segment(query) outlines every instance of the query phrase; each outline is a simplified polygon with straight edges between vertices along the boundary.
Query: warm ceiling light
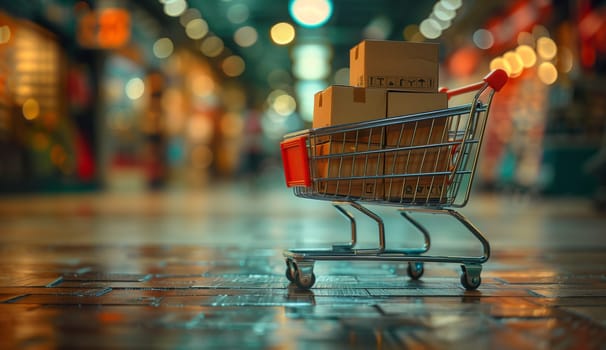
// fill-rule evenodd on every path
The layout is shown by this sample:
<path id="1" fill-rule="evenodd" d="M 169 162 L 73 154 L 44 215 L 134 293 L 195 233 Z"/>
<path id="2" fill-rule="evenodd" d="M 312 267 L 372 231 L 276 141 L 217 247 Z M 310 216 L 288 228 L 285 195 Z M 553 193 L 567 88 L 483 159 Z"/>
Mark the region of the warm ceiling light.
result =
<path id="1" fill-rule="evenodd" d="M 281 22 L 276 24 L 271 28 L 270 33 L 271 38 L 273 42 L 279 45 L 285 45 L 290 43 L 294 40 L 295 36 L 295 31 L 294 27 L 290 24 L 285 22 Z"/>
<path id="2" fill-rule="evenodd" d="M 527 45 L 521 45 L 516 48 L 516 52 L 520 57 L 523 63 L 524 67 L 525 68 L 529 68 L 533 66 L 536 62 L 537 58 L 535 52 L 533 48 Z"/>
<path id="3" fill-rule="evenodd" d="M 512 71 L 511 67 L 508 62 L 508 61 L 501 57 L 497 57 L 492 60 L 491 61 L 489 65 L 491 71 L 498 69 L 502 69 L 509 75 L 507 76 L 511 75 L 511 71 Z"/>
<path id="4" fill-rule="evenodd" d="M 503 59 L 507 61 L 509 64 L 511 68 L 510 76 L 514 77 L 519 76 L 522 72 L 524 68 L 524 66 L 523 62 L 521 58 L 516 52 L 512 51 L 508 51 L 503 55 Z"/>
<path id="5" fill-rule="evenodd" d="M 547 37 L 540 37 L 537 41 L 537 51 L 540 57 L 546 60 L 550 60 L 554 58 L 557 52 L 557 47 L 555 43 L 551 38 Z"/>
<path id="6" fill-rule="evenodd" d="M 295 99 L 291 96 L 287 94 L 283 94 L 276 97 L 272 104 L 272 108 L 279 114 L 283 116 L 287 116 L 293 113 L 296 109 L 296 103 Z"/>
<path id="7" fill-rule="evenodd" d="M 300 25 L 306 27 L 320 27 L 328 21 L 332 15 L 333 9 L 333 5 L 331 0 L 292 0 L 290 3 L 289 10 L 292 18 Z"/>
<path id="8" fill-rule="evenodd" d="M 553 84 L 557 80 L 558 76 L 557 70 L 554 65 L 550 62 L 544 62 L 539 65 L 537 73 L 538 76 L 541 81 L 546 84 L 549 85 Z"/>

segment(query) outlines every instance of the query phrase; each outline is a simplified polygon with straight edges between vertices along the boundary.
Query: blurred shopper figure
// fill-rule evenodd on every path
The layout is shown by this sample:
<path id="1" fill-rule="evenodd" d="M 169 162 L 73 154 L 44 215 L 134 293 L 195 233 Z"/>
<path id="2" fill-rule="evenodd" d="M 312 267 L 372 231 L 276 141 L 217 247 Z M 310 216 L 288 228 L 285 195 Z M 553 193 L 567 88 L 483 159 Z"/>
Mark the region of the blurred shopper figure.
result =
<path id="1" fill-rule="evenodd" d="M 589 159 L 585 165 L 587 172 L 594 176 L 597 180 L 596 189 L 594 197 L 594 201 L 597 209 L 601 211 L 606 211 L 606 128 L 605 128 L 601 147 L 595 155 Z"/>
<path id="2" fill-rule="evenodd" d="M 166 143 L 164 119 L 164 115 L 161 102 L 164 86 L 164 78 L 161 73 L 155 70 L 152 70 L 148 73 L 146 82 L 149 102 L 146 110 L 143 116 L 142 129 L 144 140 L 142 154 L 142 160 L 144 167 L 146 176 L 147 184 L 150 189 L 159 189 L 165 186 L 167 176 L 166 147 Z"/>
<path id="3" fill-rule="evenodd" d="M 246 119 L 244 133 L 243 156 L 241 174 L 245 177 L 253 179 L 257 177 L 262 171 L 264 159 L 263 142 L 263 133 L 261 121 L 262 114 L 258 109 L 254 108 L 249 111 Z"/>

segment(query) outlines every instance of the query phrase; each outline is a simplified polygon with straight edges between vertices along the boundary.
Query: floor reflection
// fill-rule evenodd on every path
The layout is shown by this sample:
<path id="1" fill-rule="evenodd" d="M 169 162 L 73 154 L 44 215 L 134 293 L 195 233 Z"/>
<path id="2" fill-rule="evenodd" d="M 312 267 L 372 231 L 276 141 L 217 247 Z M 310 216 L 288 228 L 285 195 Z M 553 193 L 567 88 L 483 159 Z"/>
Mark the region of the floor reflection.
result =
<path id="1" fill-rule="evenodd" d="M 286 280 L 283 250 L 295 247 L 326 247 L 349 238 L 348 223 L 326 203 L 293 198 L 291 193 L 276 189 L 248 194 L 232 188 L 216 188 L 204 193 L 179 193 L 74 195 L 0 199 L 0 348 L 180 348 L 370 349 L 511 348 L 534 349 L 601 349 L 606 342 L 606 256 L 605 218 L 590 210 L 590 203 L 552 200 L 519 203 L 510 198 L 478 195 L 463 212 L 485 232 L 494 250 L 482 273 L 482 284 L 478 291 L 466 291 L 459 283 L 460 268 L 457 264 L 425 263 L 425 273 L 419 281 L 408 278 L 406 262 L 316 262 L 317 282 L 311 290 L 302 290 Z M 403 244 L 416 234 L 397 225 L 399 218 L 386 210 L 386 226 L 398 233 L 387 232 L 387 244 Z M 447 233 L 436 240 L 436 246 L 468 248 L 458 233 Z M 362 230 L 361 243 L 372 244 L 377 237 Z M 435 221 L 433 227 L 447 227 Z"/>

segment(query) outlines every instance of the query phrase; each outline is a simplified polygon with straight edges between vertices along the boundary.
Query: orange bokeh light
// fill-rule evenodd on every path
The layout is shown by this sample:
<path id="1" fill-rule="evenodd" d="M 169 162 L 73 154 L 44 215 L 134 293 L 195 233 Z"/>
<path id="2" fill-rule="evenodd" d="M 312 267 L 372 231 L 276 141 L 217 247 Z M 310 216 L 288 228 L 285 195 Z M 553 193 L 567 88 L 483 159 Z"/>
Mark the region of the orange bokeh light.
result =
<path id="1" fill-rule="evenodd" d="M 458 77 L 465 77 L 471 75 L 475 71 L 480 59 L 480 55 L 477 49 L 470 47 L 466 47 L 460 49 L 453 53 L 448 63 L 448 67 L 451 74 Z"/>

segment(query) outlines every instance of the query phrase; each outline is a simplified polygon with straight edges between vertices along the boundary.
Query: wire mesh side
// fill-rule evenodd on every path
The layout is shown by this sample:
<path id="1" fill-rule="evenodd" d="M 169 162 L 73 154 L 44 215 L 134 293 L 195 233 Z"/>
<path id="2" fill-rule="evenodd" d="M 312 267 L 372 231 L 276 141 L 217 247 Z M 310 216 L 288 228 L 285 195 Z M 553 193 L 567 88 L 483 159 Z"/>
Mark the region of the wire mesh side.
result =
<path id="1" fill-rule="evenodd" d="M 308 146 L 310 173 L 312 180 L 311 186 L 294 188 L 295 196 L 325 200 L 368 202 L 398 206 L 463 207 L 468 200 L 491 101 L 494 91 L 485 87 L 477 91 L 472 104 L 435 111 L 406 116 L 393 117 L 366 122 L 308 130 Z"/>
<path id="2" fill-rule="evenodd" d="M 486 106 L 480 105 L 474 108 L 470 107 L 450 115 L 442 112 L 420 118 L 402 118 L 397 122 L 373 123 L 357 128 L 346 128 L 328 133 L 310 131 L 308 148 L 312 181 L 311 187 L 295 187 L 295 196 L 327 200 L 343 200 L 378 203 L 391 205 L 456 206 L 458 202 L 465 202 L 467 198 L 458 199 L 462 192 L 464 197 L 471 182 L 471 177 L 479 148 L 478 127 L 478 121 L 485 120 Z"/>

